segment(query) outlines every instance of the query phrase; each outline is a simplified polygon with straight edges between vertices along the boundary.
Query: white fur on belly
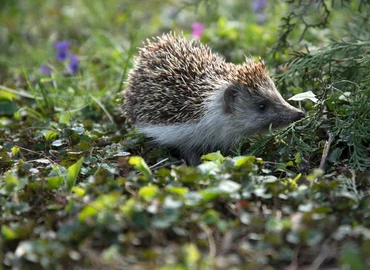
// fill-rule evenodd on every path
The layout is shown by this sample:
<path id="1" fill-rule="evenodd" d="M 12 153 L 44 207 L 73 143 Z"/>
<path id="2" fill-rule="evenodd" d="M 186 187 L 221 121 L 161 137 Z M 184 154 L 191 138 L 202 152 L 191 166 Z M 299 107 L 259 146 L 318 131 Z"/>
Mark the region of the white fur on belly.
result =
<path id="1" fill-rule="evenodd" d="M 159 125 L 139 123 L 135 126 L 148 137 L 152 138 L 157 144 L 166 146 L 177 147 L 185 156 L 200 154 L 220 150 L 224 152 L 228 150 L 233 146 L 241 141 L 245 135 L 245 131 L 247 127 L 248 123 L 240 123 L 234 119 L 230 119 L 234 116 L 224 112 L 222 101 L 223 93 L 221 90 L 219 94 L 211 97 L 205 114 L 198 122 L 190 123 L 167 125 Z"/>
<path id="2" fill-rule="evenodd" d="M 201 160 L 199 155 L 219 150 L 225 153 L 231 148 L 239 143 L 247 136 L 256 132 L 256 122 L 253 118 L 245 117 L 238 117 L 224 111 L 223 98 L 224 91 L 220 90 L 211 96 L 209 98 L 204 116 L 196 122 L 192 123 L 188 123 L 167 125 L 158 125 L 143 123 L 137 123 L 136 126 L 142 133 L 148 137 L 153 138 L 153 141 L 160 145 L 174 147 L 180 150 L 182 154 L 191 164 L 195 164 Z"/>

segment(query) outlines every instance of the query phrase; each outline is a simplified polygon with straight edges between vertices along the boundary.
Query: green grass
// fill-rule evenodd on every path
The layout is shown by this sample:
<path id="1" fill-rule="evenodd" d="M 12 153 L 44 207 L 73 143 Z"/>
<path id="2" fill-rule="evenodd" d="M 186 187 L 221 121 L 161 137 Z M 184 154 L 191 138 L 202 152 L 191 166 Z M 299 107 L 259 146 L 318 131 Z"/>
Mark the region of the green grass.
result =
<path id="1" fill-rule="evenodd" d="M 370 63 L 367 42 L 356 43 L 370 31 L 356 31 L 351 21 L 359 22 L 367 16 L 357 11 L 358 3 L 352 0 L 351 7 L 331 8 L 330 23 L 321 29 L 309 29 L 302 41 L 298 41 L 304 26 L 300 24 L 287 36 L 291 46 L 270 54 L 278 40 L 281 18 L 289 9 L 289 5 L 280 1 L 268 6 L 264 12 L 268 21 L 259 25 L 248 1 L 232 0 L 229 4 L 213 1 L 158 1 L 139 1 L 119 0 L 104 1 L 13 1 L 7 0 L 0 5 L 0 132 L 0 269 L 245 269 L 281 269 L 286 267 L 307 269 L 366 269 L 370 267 L 370 221 L 368 124 L 369 77 L 366 72 Z M 146 38 L 170 31 L 180 32 L 191 39 L 191 22 L 203 22 L 206 28 L 201 40 L 234 63 L 242 62 L 246 55 L 264 58 L 284 97 L 311 90 L 320 98 L 316 104 L 306 99 L 299 104 L 308 113 L 305 119 L 273 134 L 249 138 L 228 158 L 216 153 L 205 156 L 203 164 L 195 168 L 187 167 L 171 149 L 157 148 L 125 122 L 121 114 L 122 92 L 137 49 Z M 54 43 L 62 40 L 70 41 L 69 51 L 80 58 L 78 72 L 71 74 L 68 70 L 69 61 L 56 61 Z M 330 37 L 346 39 L 350 45 L 332 54 L 330 48 L 336 44 Z M 42 64 L 52 69 L 50 74 L 41 73 Z M 352 44 L 362 45 L 361 50 L 353 50 Z M 307 14 L 310 19 L 317 20 L 320 16 Z M 325 160 L 325 171 L 318 169 Z"/>

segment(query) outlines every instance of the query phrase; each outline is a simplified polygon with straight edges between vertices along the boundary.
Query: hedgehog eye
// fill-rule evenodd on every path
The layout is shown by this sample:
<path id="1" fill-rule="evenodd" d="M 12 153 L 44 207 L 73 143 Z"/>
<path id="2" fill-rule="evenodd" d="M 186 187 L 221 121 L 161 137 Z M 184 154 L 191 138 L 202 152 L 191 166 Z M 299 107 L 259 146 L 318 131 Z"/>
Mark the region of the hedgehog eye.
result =
<path id="1" fill-rule="evenodd" d="M 267 107 L 265 103 L 260 103 L 259 105 L 258 103 L 258 108 L 260 112 L 264 112 L 265 111 Z"/>

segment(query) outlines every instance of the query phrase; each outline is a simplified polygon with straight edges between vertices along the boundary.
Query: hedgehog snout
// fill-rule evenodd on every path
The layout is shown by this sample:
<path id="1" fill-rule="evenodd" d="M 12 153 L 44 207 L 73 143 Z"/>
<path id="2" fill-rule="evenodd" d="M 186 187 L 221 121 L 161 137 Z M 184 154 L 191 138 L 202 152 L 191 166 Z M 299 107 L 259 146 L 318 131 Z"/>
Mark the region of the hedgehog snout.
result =
<path id="1" fill-rule="evenodd" d="M 305 117 L 305 113 L 304 112 L 299 110 L 296 114 L 294 120 L 295 121 L 297 121 Z"/>
<path id="2" fill-rule="evenodd" d="M 295 122 L 305 117 L 305 113 L 301 110 L 293 106 L 286 102 L 284 102 L 286 105 L 285 114 L 287 118 L 287 121 L 289 118 L 289 123 L 286 124 L 289 124 Z"/>

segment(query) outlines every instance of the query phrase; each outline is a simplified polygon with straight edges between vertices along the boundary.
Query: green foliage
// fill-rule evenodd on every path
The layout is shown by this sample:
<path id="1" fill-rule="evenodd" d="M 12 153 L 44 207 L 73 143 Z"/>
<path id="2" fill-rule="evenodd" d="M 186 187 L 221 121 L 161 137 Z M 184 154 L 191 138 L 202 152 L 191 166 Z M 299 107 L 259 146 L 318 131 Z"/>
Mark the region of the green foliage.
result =
<path id="1" fill-rule="evenodd" d="M 0 269 L 198 269 L 333 268 L 370 269 L 370 201 L 369 197 L 370 79 L 370 27 L 368 23 L 369 7 L 367 1 L 274 1 L 258 11 L 252 9 L 252 0 L 210 1 L 150 0 L 72 1 L 5 1 L 1 4 L 0 59 Z M 206 27 L 200 39 L 233 63 L 241 63 L 246 56 L 266 58 L 268 72 L 274 75 L 280 92 L 307 112 L 305 118 L 285 128 L 266 135 L 251 137 L 228 157 L 218 152 L 205 154 L 199 167 L 187 167 L 171 149 L 157 148 L 124 121 L 121 115 L 122 89 L 141 41 L 148 37 L 172 30 L 191 38 L 191 22 L 202 22 Z M 67 60 L 59 61 L 56 57 L 55 41 L 69 41 Z M 77 73 L 70 68 L 71 53 L 79 58 Z"/>
<path id="2" fill-rule="evenodd" d="M 246 267 L 261 266 L 267 263 L 278 265 L 288 264 L 296 252 L 294 245 L 300 245 L 301 263 L 312 261 L 322 253 L 321 246 L 330 238 L 330 244 L 322 248 L 329 250 L 343 244 L 341 259 L 342 265 L 355 265 L 350 255 L 357 249 L 357 265 L 366 265 L 366 256 L 359 251 L 359 240 L 369 241 L 368 221 L 362 215 L 369 215 L 368 196 L 349 196 L 350 188 L 342 185 L 346 180 L 335 179 L 332 175 L 314 174 L 307 176 L 307 180 L 301 176 L 293 178 L 280 178 L 273 176 L 261 159 L 242 156 L 231 158 L 226 157 L 222 163 L 217 160 L 205 163 L 196 168 L 188 168 L 183 165 L 153 172 L 151 182 L 143 182 L 138 173 L 114 179 L 107 173 L 93 176 L 89 182 L 80 182 L 72 194 L 62 200 L 61 193 L 48 191 L 49 187 L 35 186 L 41 179 L 33 173 L 26 177 L 14 176 L 10 187 L 0 186 L 0 191 L 7 203 L 2 205 L 2 219 L 5 223 L 0 227 L 6 250 L 4 261 L 7 265 L 16 262 L 26 268 L 33 262 L 46 268 L 55 267 L 60 263 L 82 264 L 83 257 L 88 264 L 110 265 L 108 254 L 115 249 L 119 267 L 145 260 L 151 262 L 160 260 L 166 266 L 212 268 L 220 263 L 232 266 L 242 265 Z M 40 227 L 36 221 L 39 217 L 33 210 L 38 203 L 44 207 L 43 215 L 48 217 L 46 224 Z M 243 261 L 222 254 L 232 249 L 237 256 L 248 254 Z M 364 178 L 362 183 L 352 183 L 358 192 L 358 185 L 370 187 L 369 179 Z M 93 255 L 90 250 L 96 244 L 100 245 L 101 255 Z M 27 220 L 10 221 L 15 215 L 27 216 Z M 11 248 L 10 243 L 17 243 L 14 257 L 10 256 Z M 189 183 L 188 178 L 196 174 L 196 183 Z M 27 197 L 19 195 L 31 189 L 39 193 L 28 192 Z M 351 248 L 347 247 L 347 241 L 352 241 Z M 26 240 L 30 237 L 43 240 Z M 254 253 L 258 254 L 259 259 L 255 260 Z M 56 249 L 51 255 L 50 249 Z M 165 248 L 170 243 L 171 249 Z M 55 225 L 59 229 L 54 232 Z"/>
<path id="3" fill-rule="evenodd" d="M 328 123 L 325 123 L 325 128 L 327 132 L 332 133 L 337 141 L 347 144 L 348 150 L 343 145 L 339 151 L 348 151 L 349 164 L 355 169 L 366 170 L 370 165 L 370 152 L 368 147 L 370 135 L 370 126 L 367 124 L 370 120 L 370 112 L 368 109 L 370 105 L 370 90 L 369 85 L 370 77 L 368 71 L 370 67 L 369 54 L 370 46 L 370 42 L 356 41 L 351 42 L 345 41 L 335 41 L 333 40 L 325 47 L 311 51 L 303 52 L 296 52 L 291 59 L 287 63 L 289 70 L 279 76 L 281 85 L 288 85 L 292 83 L 299 87 L 312 89 L 321 94 L 321 98 L 322 102 L 318 112 L 321 118 L 326 117 Z"/>

